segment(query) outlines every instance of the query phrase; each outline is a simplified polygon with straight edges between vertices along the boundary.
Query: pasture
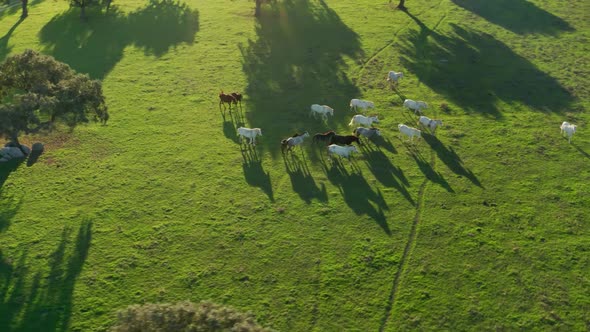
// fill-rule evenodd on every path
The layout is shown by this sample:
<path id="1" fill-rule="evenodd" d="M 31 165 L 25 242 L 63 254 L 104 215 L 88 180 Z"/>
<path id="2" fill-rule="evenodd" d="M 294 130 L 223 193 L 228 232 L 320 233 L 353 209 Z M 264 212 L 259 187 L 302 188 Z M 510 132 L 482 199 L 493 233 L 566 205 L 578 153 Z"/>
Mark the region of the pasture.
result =
<path id="1" fill-rule="evenodd" d="M 0 60 L 29 48 L 48 54 L 101 81 L 111 116 L 108 125 L 90 124 L 22 138 L 23 143 L 45 142 L 45 151 L 34 164 L 0 170 L 0 331 L 105 331 L 114 321 L 118 310 L 135 303 L 209 300 L 254 313 L 261 324 L 282 331 L 553 330 L 581 331 L 590 329 L 590 128 L 590 6 L 588 1 L 502 0 L 407 0 L 408 13 L 391 8 L 387 1 L 349 0 L 280 0 L 264 5 L 260 19 L 253 18 L 253 1 L 114 1 L 109 14 L 89 11 L 89 22 L 81 22 L 66 1 L 37 0 L 30 3 L 29 17 L 20 22 L 18 6 L 0 12 Z M 378 116 L 381 136 L 361 146 L 351 159 L 332 164 L 310 137 L 283 157 L 280 141 L 296 132 L 352 134 L 350 103 L 352 97 L 375 102 L 366 114 Z M 418 117 L 401 105 L 406 98 L 428 102 L 424 115 L 444 122 L 434 136 L 425 133 L 412 144 L 399 139 L 398 123 L 416 127 Z M 241 110 L 220 112 L 219 91 L 244 93 Z M 239 144 L 236 127 L 262 128 L 256 147 Z M 311 104 L 328 105 L 335 110 L 325 121 L 309 115 Z M 559 132 L 563 120 L 578 125 L 570 144 Z M 405 73 L 394 90 L 386 79 L 391 70 Z"/>

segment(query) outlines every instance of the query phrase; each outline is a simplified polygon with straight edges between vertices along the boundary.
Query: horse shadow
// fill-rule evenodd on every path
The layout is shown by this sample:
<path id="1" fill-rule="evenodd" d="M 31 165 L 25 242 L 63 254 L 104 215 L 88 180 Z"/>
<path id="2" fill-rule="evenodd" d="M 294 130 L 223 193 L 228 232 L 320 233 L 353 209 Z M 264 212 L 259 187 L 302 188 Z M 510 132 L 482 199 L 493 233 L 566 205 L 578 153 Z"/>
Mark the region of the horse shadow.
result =
<path id="1" fill-rule="evenodd" d="M 394 154 L 398 154 L 397 150 L 392 143 L 390 139 L 383 136 L 375 136 L 370 138 L 370 141 L 374 143 L 377 148 L 380 149 L 382 148 L 389 152 Z"/>
<path id="2" fill-rule="evenodd" d="M 338 188 L 345 202 L 353 211 L 356 215 L 367 215 L 379 225 L 387 235 L 391 235 L 391 231 L 388 225 L 385 215 L 383 211 L 389 208 L 382 194 L 378 189 L 374 191 L 363 176 L 359 168 L 352 163 L 351 165 L 355 172 L 349 172 L 339 158 L 333 161 L 329 167 L 327 163 L 322 163 L 323 170 L 330 182 Z"/>
<path id="3" fill-rule="evenodd" d="M 262 162 L 257 152 L 255 147 L 251 147 L 250 145 L 246 145 L 246 147 L 241 149 L 243 160 L 242 166 L 246 182 L 251 186 L 258 187 L 267 195 L 271 202 L 274 202 L 274 196 L 269 172 L 265 172 L 262 166 Z"/>
<path id="4" fill-rule="evenodd" d="M 571 143 L 572 147 L 573 145 L 575 149 L 585 157 L 589 159 L 590 159 L 590 154 L 589 154 L 583 150 L 577 145 L 575 143 Z"/>
<path id="5" fill-rule="evenodd" d="M 291 181 L 293 190 L 308 204 L 310 204 L 312 199 L 317 199 L 320 201 L 324 202 L 328 201 L 327 191 L 325 185 L 321 183 L 321 187 L 318 187 L 306 163 L 305 159 L 301 160 L 292 153 L 291 156 L 283 155 L 284 164 Z"/>
<path id="6" fill-rule="evenodd" d="M 452 147 L 447 147 L 435 136 L 428 134 L 423 134 L 422 136 L 426 142 L 437 154 L 439 159 L 452 171 L 457 175 L 464 176 L 469 179 L 472 183 L 481 188 L 484 188 L 479 180 L 475 175 L 475 174 L 465 167 L 461 159 L 457 154 Z"/>
<path id="7" fill-rule="evenodd" d="M 82 221 L 74 241 L 72 231 L 69 227 L 64 228 L 58 245 L 54 252 L 50 254 L 48 259 L 49 271 L 30 274 L 27 264 L 27 251 L 22 252 L 19 258 L 13 262 L 6 261 L 0 252 L 0 294 L 0 322 L 2 326 L 13 327 L 13 331 L 68 331 L 73 309 L 73 298 L 75 286 L 88 255 L 91 244 L 92 232 L 92 221 Z"/>
<path id="8" fill-rule="evenodd" d="M 427 179 L 434 183 L 436 183 L 440 185 L 449 192 L 453 193 L 455 192 L 443 176 L 438 172 L 434 170 L 432 166 L 420 152 L 414 147 L 406 146 L 410 155 L 411 155 L 421 171 Z"/>
<path id="9" fill-rule="evenodd" d="M 444 34 L 431 29 L 408 11 L 404 11 L 418 26 L 418 30 L 410 30 L 402 41 L 400 47 L 400 59 L 403 65 L 422 82 L 438 94 L 442 95 L 468 113 L 478 113 L 498 119 L 504 117 L 498 105 L 500 101 L 511 104 L 520 103 L 534 110 L 545 113 L 561 113 L 570 109 L 575 97 L 554 78 L 542 71 L 527 59 L 516 53 L 509 47 L 489 34 L 454 24 L 449 24 L 449 32 Z M 429 65 L 425 66 L 426 61 Z"/>
<path id="10" fill-rule="evenodd" d="M 237 133 L 237 128 L 244 125 L 244 122 L 242 122 L 240 114 L 237 112 L 228 112 L 227 115 L 223 112 L 221 112 L 223 122 L 222 125 L 224 136 L 229 139 L 236 143 L 240 143 L 240 139 Z"/>
<path id="11" fill-rule="evenodd" d="M 556 35 L 561 32 L 570 32 L 576 30 L 564 20 L 538 7 L 531 2 L 524 0 L 496 0 L 492 1 L 486 0 L 452 0 L 453 3 L 483 18 L 492 23 L 518 34 L 527 34 L 538 33 L 550 35 Z"/>
<path id="12" fill-rule="evenodd" d="M 367 167 L 373 174 L 377 180 L 387 187 L 392 187 L 398 190 L 411 205 L 415 206 L 416 204 L 407 189 L 409 182 L 400 168 L 393 165 L 388 157 L 380 150 L 372 147 L 366 144 L 361 149 L 365 157 L 365 162 Z"/>

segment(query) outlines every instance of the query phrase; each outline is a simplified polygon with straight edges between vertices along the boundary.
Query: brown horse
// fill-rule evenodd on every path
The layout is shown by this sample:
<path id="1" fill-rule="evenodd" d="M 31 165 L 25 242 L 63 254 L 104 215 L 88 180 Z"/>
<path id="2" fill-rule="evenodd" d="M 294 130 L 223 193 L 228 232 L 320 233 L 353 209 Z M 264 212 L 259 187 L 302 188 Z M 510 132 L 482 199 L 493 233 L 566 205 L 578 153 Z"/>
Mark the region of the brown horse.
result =
<path id="1" fill-rule="evenodd" d="M 220 102 L 219 103 L 219 104 L 221 108 L 222 103 L 225 109 L 225 104 L 226 102 L 229 106 L 229 107 L 231 111 L 231 104 L 237 104 L 237 101 L 235 97 L 229 94 L 224 94 L 222 90 L 219 95 Z"/>
<path id="2" fill-rule="evenodd" d="M 239 103 L 241 107 L 242 96 L 243 98 L 242 94 L 235 92 L 234 92 L 230 94 L 232 95 L 230 96 L 233 96 L 237 104 L 238 103 Z"/>

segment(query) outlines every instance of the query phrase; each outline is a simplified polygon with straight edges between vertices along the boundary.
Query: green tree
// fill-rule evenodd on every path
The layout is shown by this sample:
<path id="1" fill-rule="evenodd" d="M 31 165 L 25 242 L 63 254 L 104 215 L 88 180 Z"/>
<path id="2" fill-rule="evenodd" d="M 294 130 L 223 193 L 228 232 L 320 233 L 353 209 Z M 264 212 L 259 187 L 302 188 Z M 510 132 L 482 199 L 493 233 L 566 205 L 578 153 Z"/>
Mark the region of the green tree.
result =
<path id="1" fill-rule="evenodd" d="M 67 65 L 56 60 L 52 57 L 40 54 L 31 50 L 27 50 L 23 53 L 9 57 L 0 65 L 0 135 L 7 138 L 19 146 L 18 137 L 22 132 L 29 133 L 51 125 L 56 121 L 60 120 L 73 127 L 80 122 L 87 122 L 90 115 L 104 122 L 108 119 L 108 113 L 103 94 L 101 82 L 97 80 L 92 80 L 86 75 L 77 73 Z"/>

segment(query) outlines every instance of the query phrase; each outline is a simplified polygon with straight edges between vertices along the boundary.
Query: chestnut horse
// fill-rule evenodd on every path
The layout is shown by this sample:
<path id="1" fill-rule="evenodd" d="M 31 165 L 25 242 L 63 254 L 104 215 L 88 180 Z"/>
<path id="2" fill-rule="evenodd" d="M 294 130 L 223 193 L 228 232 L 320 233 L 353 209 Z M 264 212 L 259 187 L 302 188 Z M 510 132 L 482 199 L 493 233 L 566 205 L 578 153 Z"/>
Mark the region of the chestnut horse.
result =
<path id="1" fill-rule="evenodd" d="M 230 110 L 231 110 L 231 104 L 237 104 L 237 101 L 235 97 L 230 94 L 224 94 L 222 90 L 219 95 L 220 103 L 219 101 L 220 108 L 223 103 L 225 109 L 225 104 L 226 102 L 229 106 Z"/>

